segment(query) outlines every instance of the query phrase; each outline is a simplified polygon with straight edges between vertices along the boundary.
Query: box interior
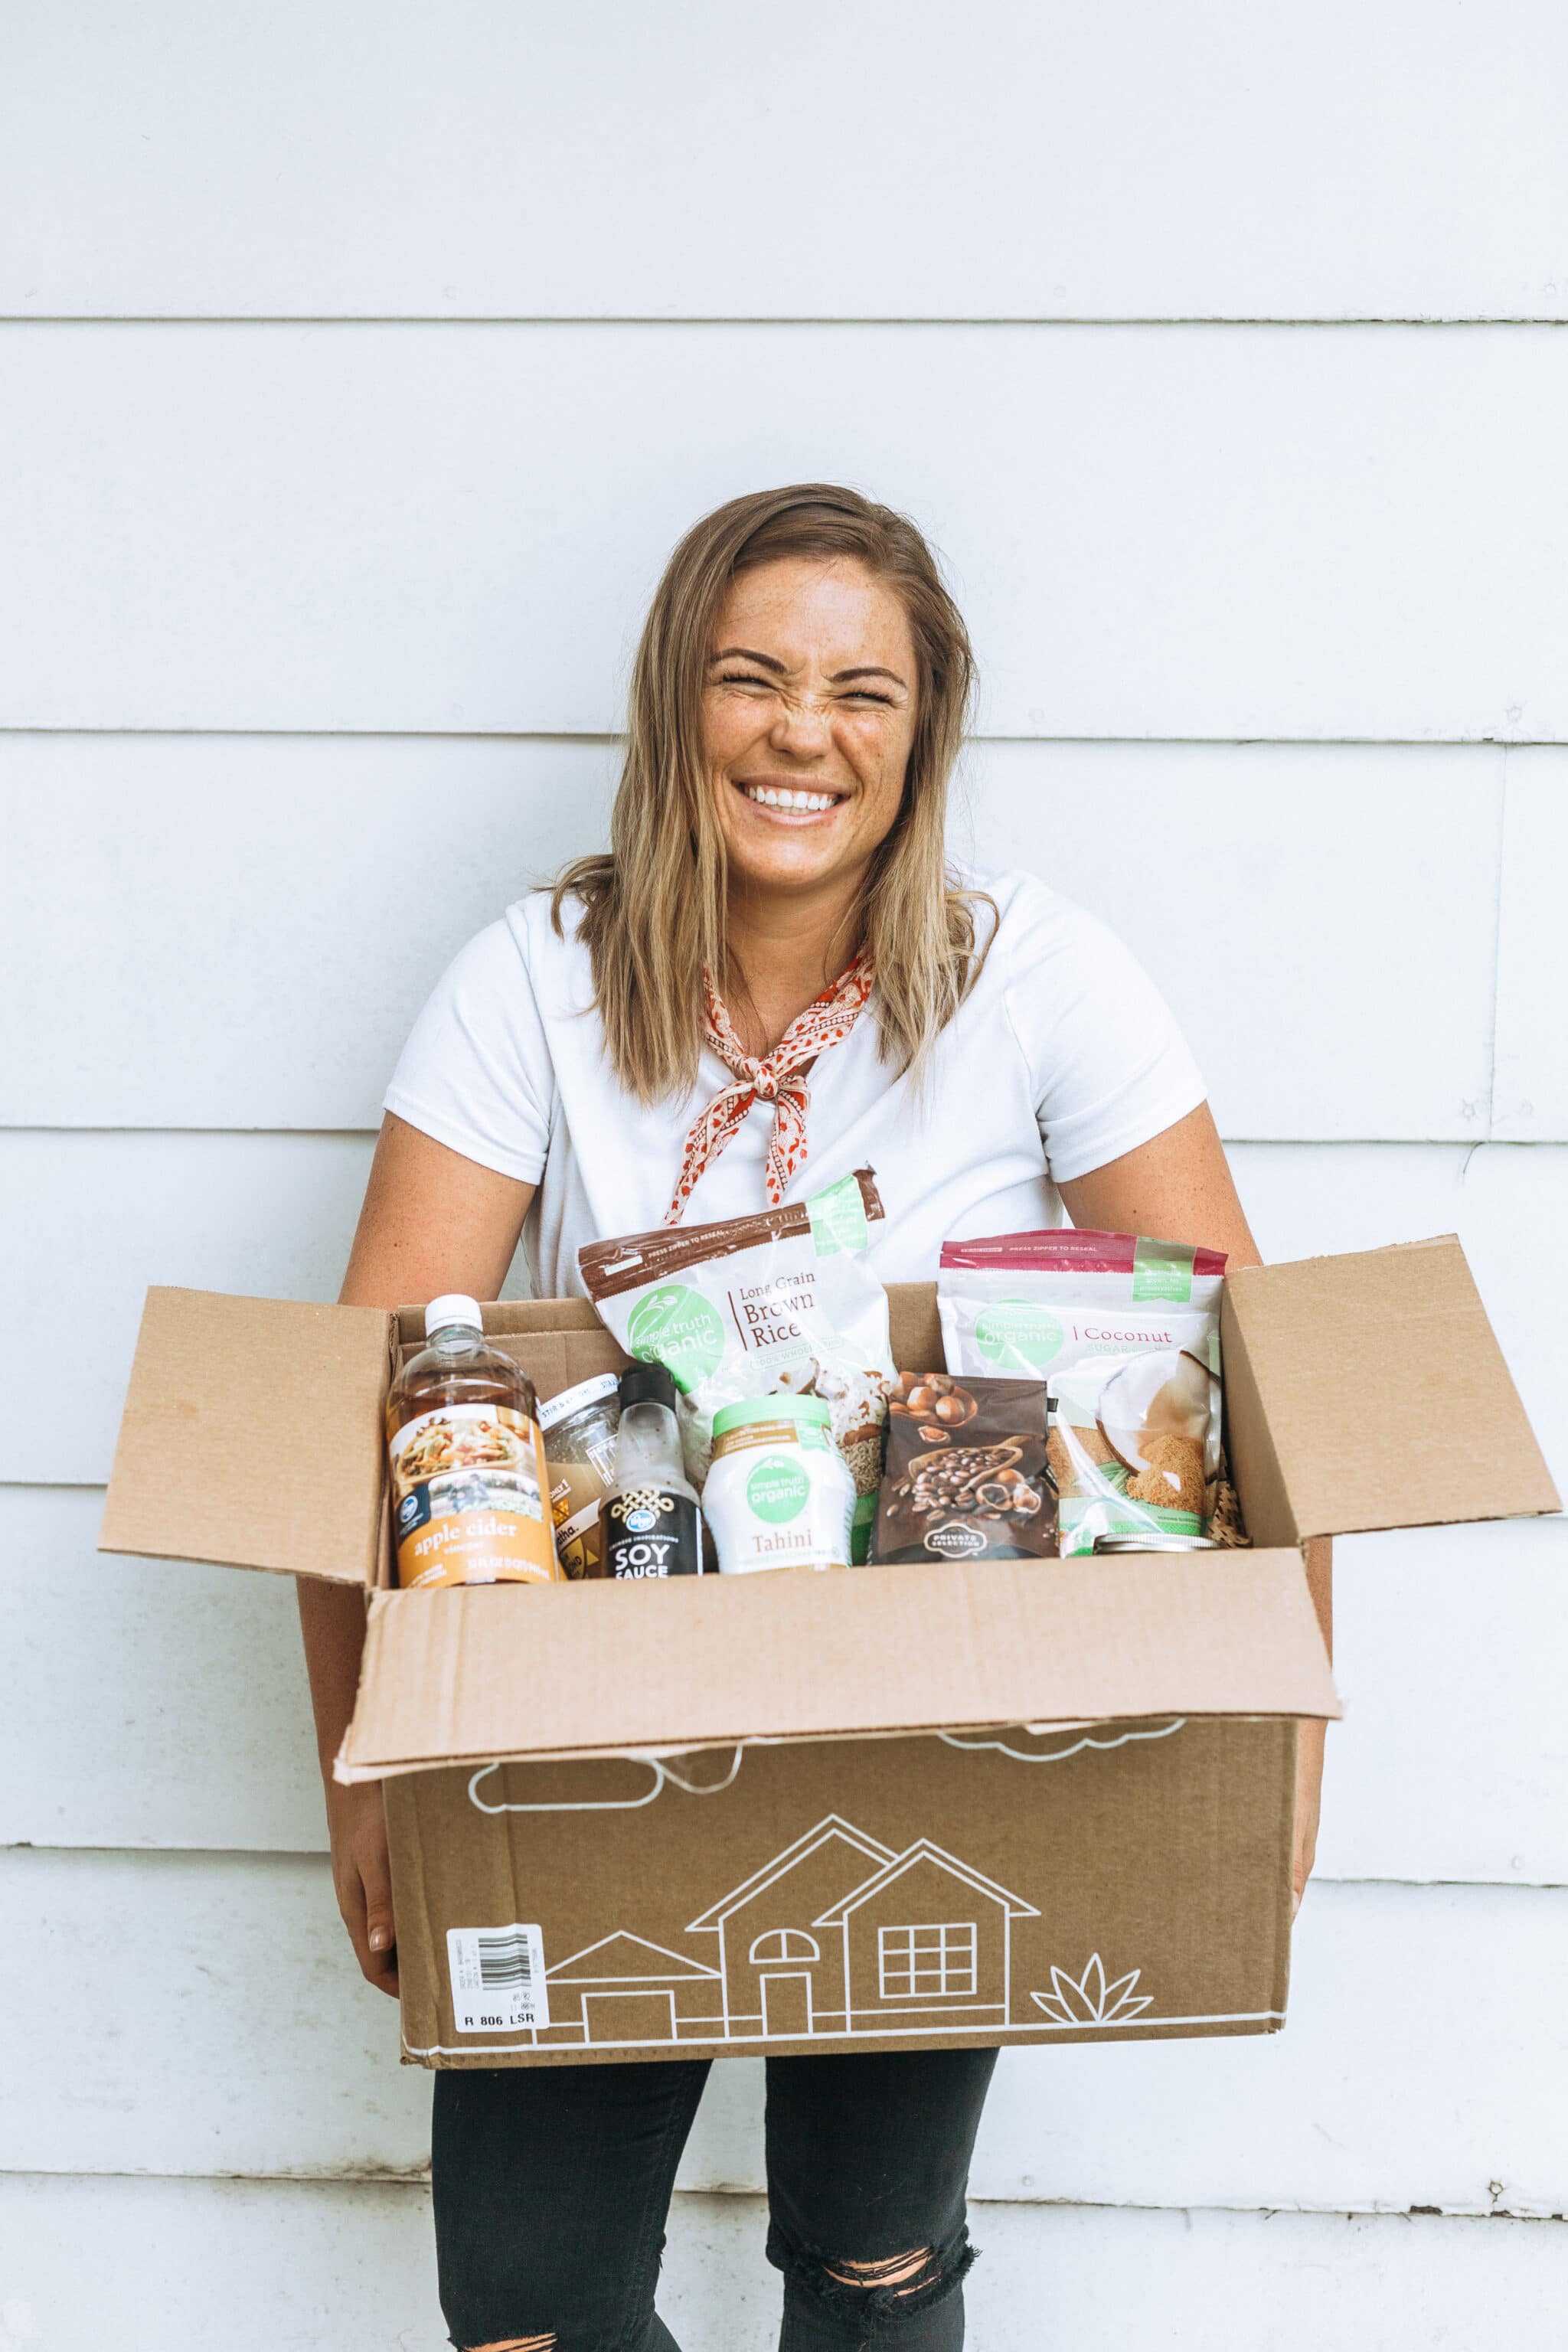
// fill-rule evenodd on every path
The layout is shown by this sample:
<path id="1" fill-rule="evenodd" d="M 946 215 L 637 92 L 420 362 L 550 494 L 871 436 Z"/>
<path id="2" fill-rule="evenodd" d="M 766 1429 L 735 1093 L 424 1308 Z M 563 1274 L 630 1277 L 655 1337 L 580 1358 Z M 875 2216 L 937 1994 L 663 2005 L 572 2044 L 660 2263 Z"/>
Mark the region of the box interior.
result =
<path id="1" fill-rule="evenodd" d="M 1554 1510 L 1558 1501 L 1456 1240 L 1243 1271 L 1227 1282 L 1222 1326 L 1231 1465 L 1254 1551 L 861 1570 L 846 1579 L 759 1578 L 647 1586 L 548 1586 L 519 1597 L 496 1588 L 403 1595 L 390 1586 L 382 1428 L 385 1392 L 396 1365 L 423 1340 L 423 1316 L 157 1289 L 149 1294 L 105 1516 L 101 1548 L 322 1577 L 373 1589 L 361 1698 L 339 1768 L 353 1779 L 478 1756 L 587 1755 L 749 1737 L 782 1740 L 1153 1713 L 1328 1716 L 1338 1711 L 1298 1551 L 1312 1536 Z M 589 1302 L 504 1302 L 485 1309 L 486 1332 L 528 1370 L 542 1398 L 626 1360 Z M 934 1284 L 889 1287 L 893 1355 L 900 1368 L 933 1370 L 943 1362 Z"/>

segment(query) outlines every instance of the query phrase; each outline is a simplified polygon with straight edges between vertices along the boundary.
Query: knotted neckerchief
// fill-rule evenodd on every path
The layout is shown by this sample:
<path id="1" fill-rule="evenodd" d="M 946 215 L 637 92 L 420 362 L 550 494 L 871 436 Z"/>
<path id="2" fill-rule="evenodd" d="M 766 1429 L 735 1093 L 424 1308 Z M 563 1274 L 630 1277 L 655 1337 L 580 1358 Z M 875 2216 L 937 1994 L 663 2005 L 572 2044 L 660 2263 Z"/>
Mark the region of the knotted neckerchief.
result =
<path id="1" fill-rule="evenodd" d="M 810 1098 L 805 1080 L 819 1053 L 847 1036 L 871 993 L 874 975 L 871 957 L 864 952 L 791 1024 L 771 1055 L 756 1059 L 744 1054 L 728 1012 L 704 972 L 704 1041 L 734 1075 L 734 1083 L 721 1089 L 698 1117 L 686 1138 L 679 1180 L 665 1224 L 677 1224 L 702 1172 L 723 1153 L 757 1100 L 774 1105 L 774 1125 L 766 1163 L 765 1188 L 769 1204 L 782 1205 L 787 1183 L 809 1155 L 805 1122 Z"/>

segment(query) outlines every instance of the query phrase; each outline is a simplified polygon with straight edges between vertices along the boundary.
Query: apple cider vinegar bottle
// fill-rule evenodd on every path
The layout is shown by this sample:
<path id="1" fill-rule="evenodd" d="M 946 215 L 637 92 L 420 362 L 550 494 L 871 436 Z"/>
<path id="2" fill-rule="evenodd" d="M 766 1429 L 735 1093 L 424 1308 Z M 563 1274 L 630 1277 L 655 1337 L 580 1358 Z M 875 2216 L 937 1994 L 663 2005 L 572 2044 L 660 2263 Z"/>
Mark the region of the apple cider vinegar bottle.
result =
<path id="1" fill-rule="evenodd" d="M 519 1364 L 484 1343 L 480 1309 L 473 1299 L 455 1293 L 435 1299 L 426 1310 L 426 1345 L 395 1379 L 385 1408 L 396 1581 L 406 1590 L 460 1584 L 561 1581 L 552 1532 L 545 1460 L 533 1386 Z"/>

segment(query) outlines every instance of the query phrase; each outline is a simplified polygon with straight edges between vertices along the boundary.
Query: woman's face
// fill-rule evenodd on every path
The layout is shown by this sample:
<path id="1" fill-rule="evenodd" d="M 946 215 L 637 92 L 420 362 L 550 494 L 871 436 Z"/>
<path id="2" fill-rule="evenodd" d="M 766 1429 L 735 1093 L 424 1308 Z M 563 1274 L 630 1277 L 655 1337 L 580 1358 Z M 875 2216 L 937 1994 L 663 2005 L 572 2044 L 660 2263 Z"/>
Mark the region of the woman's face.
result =
<path id="1" fill-rule="evenodd" d="M 898 594 L 854 561 L 789 558 L 748 572 L 732 582 L 716 621 L 704 694 L 704 741 L 732 878 L 755 890 L 812 893 L 839 884 L 854 887 L 898 816 L 915 724 L 915 656 L 908 619 Z"/>

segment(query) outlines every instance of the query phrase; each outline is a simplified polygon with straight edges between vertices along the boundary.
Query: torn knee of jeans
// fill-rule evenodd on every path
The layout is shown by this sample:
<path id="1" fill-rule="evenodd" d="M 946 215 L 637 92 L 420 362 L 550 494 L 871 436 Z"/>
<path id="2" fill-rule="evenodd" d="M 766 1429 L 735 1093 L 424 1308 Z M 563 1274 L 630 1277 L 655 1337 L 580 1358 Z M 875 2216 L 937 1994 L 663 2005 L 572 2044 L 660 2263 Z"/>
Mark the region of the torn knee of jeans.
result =
<path id="1" fill-rule="evenodd" d="M 931 2271 L 932 2251 L 928 2245 L 908 2253 L 873 2262 L 861 2262 L 846 2259 L 841 2263 L 824 2261 L 823 2266 L 829 2278 L 841 2284 L 864 2290 L 885 2286 L 900 2299 L 919 2292 Z"/>
<path id="2" fill-rule="evenodd" d="M 501 2339 L 494 2339 L 482 2345 L 462 2347 L 460 2352 L 554 2352 L 558 2338 L 554 2330 L 543 2333 Z"/>
<path id="3" fill-rule="evenodd" d="M 957 2289 L 975 2259 L 975 2252 L 963 2227 L 944 2247 L 919 2246 L 890 2257 L 867 2260 L 793 2246 L 776 2229 L 769 2234 L 768 2257 L 774 2265 L 836 2311 L 856 2314 L 869 2333 L 892 2327 L 914 2310 L 938 2304 Z"/>

